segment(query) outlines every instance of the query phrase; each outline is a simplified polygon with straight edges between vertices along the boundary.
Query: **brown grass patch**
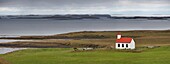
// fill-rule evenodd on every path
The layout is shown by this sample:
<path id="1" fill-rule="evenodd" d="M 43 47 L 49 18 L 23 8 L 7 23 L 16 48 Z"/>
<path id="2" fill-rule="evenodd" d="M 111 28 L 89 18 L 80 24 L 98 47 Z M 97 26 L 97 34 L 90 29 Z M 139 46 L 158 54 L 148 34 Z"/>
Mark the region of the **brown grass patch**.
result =
<path id="1" fill-rule="evenodd" d="M 9 64 L 9 62 L 8 62 L 2 58 L 0 58 L 0 64 Z"/>

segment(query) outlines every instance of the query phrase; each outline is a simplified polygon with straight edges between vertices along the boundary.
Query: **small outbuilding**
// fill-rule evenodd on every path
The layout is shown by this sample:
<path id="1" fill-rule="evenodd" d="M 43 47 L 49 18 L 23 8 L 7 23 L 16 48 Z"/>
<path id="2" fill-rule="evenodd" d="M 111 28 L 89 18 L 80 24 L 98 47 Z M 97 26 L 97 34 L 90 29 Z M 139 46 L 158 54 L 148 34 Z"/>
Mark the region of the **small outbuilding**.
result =
<path id="1" fill-rule="evenodd" d="M 135 42 L 133 38 L 128 38 L 126 37 L 122 38 L 120 33 L 119 35 L 118 33 L 115 46 L 116 49 L 135 49 Z"/>

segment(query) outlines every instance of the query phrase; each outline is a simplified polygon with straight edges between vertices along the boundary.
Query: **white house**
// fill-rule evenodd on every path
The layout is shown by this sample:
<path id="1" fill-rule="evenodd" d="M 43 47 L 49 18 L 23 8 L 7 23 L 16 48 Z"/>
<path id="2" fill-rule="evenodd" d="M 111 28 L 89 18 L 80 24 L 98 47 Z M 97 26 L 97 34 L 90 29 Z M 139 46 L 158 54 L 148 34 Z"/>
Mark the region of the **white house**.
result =
<path id="1" fill-rule="evenodd" d="M 127 38 L 122 38 L 120 33 L 119 35 L 118 33 L 115 46 L 116 49 L 135 49 L 135 42 L 133 38 L 129 38 L 125 37 Z"/>

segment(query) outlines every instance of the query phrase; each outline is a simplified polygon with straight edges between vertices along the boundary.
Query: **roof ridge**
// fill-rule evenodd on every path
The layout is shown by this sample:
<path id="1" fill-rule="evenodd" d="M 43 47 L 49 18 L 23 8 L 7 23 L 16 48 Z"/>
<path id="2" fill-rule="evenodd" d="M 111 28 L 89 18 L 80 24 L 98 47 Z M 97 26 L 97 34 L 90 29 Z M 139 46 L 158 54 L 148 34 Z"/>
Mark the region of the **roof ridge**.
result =
<path id="1" fill-rule="evenodd" d="M 133 38 L 119 38 L 121 39 L 116 39 L 116 43 L 131 43 L 131 42 Z"/>

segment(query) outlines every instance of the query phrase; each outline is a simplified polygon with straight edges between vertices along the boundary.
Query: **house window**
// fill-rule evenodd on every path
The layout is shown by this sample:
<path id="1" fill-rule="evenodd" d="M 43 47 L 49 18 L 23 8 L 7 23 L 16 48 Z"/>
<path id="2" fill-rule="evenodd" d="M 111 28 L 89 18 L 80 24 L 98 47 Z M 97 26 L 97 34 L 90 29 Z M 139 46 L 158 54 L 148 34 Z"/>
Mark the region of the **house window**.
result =
<path id="1" fill-rule="evenodd" d="M 124 47 L 124 44 L 122 44 L 122 47 Z"/>
<path id="2" fill-rule="evenodd" d="M 128 47 L 128 44 L 126 44 L 126 47 Z"/>
<path id="3" fill-rule="evenodd" d="M 118 44 L 118 47 L 120 47 L 120 44 Z"/>

